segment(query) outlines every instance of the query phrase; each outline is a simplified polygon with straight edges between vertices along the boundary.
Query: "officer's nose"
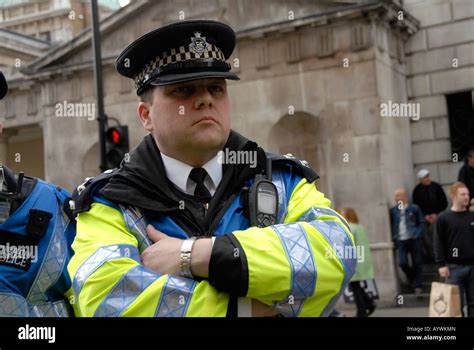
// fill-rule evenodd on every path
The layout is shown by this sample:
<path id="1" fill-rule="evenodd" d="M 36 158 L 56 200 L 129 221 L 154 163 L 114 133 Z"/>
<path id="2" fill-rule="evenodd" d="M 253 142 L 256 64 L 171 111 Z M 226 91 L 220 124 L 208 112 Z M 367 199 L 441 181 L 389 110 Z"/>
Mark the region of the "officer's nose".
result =
<path id="1" fill-rule="evenodd" d="M 203 109 L 212 107 L 213 103 L 212 105 L 213 100 L 212 96 L 206 87 L 200 87 L 199 92 L 194 104 L 195 109 Z"/>

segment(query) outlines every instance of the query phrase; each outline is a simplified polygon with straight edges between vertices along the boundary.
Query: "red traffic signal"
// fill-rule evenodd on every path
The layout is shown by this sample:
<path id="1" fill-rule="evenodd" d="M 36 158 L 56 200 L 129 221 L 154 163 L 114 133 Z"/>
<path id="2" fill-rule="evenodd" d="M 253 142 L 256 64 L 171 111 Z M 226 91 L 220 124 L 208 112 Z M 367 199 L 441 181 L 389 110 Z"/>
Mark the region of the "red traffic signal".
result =
<path id="1" fill-rule="evenodd" d="M 112 127 L 108 128 L 106 136 L 107 136 L 107 141 L 111 143 L 116 146 L 119 146 L 128 143 L 128 128 L 125 126 L 120 126 L 116 127 Z"/>
<path id="2" fill-rule="evenodd" d="M 112 129 L 111 135 L 112 143 L 115 143 L 113 144 L 118 145 L 120 142 L 120 136 L 121 136 L 119 131 L 115 129 L 113 131 Z"/>
<path id="3" fill-rule="evenodd" d="M 112 168 L 119 167 L 125 155 L 129 150 L 128 126 L 118 126 L 114 127 L 107 128 L 106 135 L 107 144 L 106 147 L 106 159 L 108 169 Z"/>

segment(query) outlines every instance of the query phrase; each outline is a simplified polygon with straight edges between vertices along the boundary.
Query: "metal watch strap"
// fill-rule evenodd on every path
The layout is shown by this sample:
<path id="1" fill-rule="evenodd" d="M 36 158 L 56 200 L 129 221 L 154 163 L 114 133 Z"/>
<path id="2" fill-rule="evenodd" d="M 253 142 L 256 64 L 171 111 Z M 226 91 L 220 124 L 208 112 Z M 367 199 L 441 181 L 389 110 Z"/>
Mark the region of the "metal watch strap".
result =
<path id="1" fill-rule="evenodd" d="M 192 237 L 183 241 L 181 248 L 180 262 L 179 265 L 180 269 L 180 273 L 182 277 L 190 278 L 194 278 L 191 272 L 191 254 L 193 245 L 197 238 L 196 237 Z"/>

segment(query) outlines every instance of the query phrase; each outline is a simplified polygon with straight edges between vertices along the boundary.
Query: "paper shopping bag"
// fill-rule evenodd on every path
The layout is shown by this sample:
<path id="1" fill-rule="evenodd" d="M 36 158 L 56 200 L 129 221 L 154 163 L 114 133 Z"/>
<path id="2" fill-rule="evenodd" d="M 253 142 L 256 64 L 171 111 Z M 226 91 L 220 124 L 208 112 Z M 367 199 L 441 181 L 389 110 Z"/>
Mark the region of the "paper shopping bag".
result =
<path id="1" fill-rule="evenodd" d="M 459 288 L 457 285 L 449 284 L 445 283 L 433 282 L 431 288 L 430 298 L 429 313 L 429 317 L 462 317 L 461 308 L 461 302 Z"/>

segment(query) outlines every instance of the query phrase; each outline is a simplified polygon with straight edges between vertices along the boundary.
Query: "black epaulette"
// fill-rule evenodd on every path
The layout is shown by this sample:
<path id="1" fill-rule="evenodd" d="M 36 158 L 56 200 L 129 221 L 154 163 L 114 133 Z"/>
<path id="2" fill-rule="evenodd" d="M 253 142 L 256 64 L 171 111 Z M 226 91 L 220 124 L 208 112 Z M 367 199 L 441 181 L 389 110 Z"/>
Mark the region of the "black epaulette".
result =
<path id="1" fill-rule="evenodd" d="M 89 211 L 91 207 L 92 203 L 92 198 L 96 189 L 103 186 L 115 175 L 118 170 L 118 168 L 107 170 L 97 176 L 93 177 L 89 177 L 85 179 L 83 183 L 76 188 L 73 192 L 71 200 L 69 202 L 69 207 L 72 212 L 74 217 L 76 217 L 78 213 Z"/>
<path id="2" fill-rule="evenodd" d="M 267 157 L 272 161 L 272 165 L 273 167 L 280 164 L 289 164 L 296 167 L 296 168 L 300 173 L 303 177 L 305 177 L 307 181 L 311 183 L 319 178 L 319 175 L 312 169 L 307 161 L 302 159 L 299 159 L 290 154 L 283 155 L 266 152 Z"/>

